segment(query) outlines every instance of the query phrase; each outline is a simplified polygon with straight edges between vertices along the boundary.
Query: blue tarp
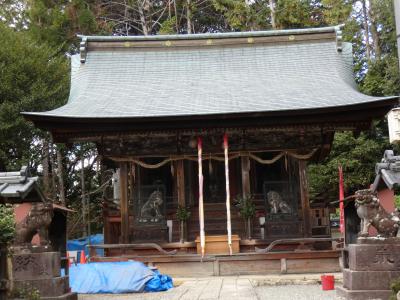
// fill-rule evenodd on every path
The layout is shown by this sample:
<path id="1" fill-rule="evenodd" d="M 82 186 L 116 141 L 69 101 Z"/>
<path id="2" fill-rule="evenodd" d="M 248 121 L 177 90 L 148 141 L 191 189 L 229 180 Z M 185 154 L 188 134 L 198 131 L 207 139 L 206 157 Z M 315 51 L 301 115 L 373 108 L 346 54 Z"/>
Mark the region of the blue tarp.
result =
<path id="1" fill-rule="evenodd" d="M 85 252 L 86 257 L 89 253 L 87 245 L 89 244 L 89 237 L 84 237 L 86 238 L 82 238 L 73 240 L 68 240 L 67 243 L 67 251 L 80 251 L 84 250 Z M 103 244 L 104 243 L 104 239 L 103 234 L 97 234 L 95 235 L 91 235 L 90 238 L 90 243 L 93 245 Z M 102 249 L 96 249 L 96 252 L 98 256 L 104 256 L 104 250 Z M 80 258 L 78 256 L 78 262 Z"/>
<path id="2" fill-rule="evenodd" d="M 129 261 L 127 262 L 109 262 L 93 263 L 72 265 L 69 270 L 70 282 L 72 292 L 91 294 L 104 293 L 120 293 L 164 291 L 173 287 L 172 278 L 166 275 L 162 275 L 157 271 L 153 271 L 140 262 Z"/>

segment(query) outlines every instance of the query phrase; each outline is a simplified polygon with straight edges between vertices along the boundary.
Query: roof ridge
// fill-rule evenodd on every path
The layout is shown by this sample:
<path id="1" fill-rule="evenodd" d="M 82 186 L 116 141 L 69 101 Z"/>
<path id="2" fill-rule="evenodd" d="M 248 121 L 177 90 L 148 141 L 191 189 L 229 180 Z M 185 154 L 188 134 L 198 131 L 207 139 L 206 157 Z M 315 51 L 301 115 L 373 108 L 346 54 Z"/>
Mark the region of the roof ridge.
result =
<path id="1" fill-rule="evenodd" d="M 177 40 L 188 40 L 207 39 L 211 38 L 213 39 L 236 38 L 256 37 L 279 36 L 326 33 L 336 32 L 342 29 L 344 25 L 341 24 L 336 26 L 323 27 L 309 28 L 293 29 L 271 30 L 257 31 L 235 32 L 202 33 L 192 34 L 157 35 L 151 35 L 143 36 L 145 35 L 125 36 L 104 36 L 76 35 L 80 38 L 89 42 L 99 42 L 122 41 L 154 41 Z"/>
<path id="2" fill-rule="evenodd" d="M 77 35 L 81 38 L 80 47 L 80 62 L 85 64 L 88 51 L 109 49 L 146 48 L 164 48 L 195 47 L 232 46 L 247 44 L 251 44 L 287 42 L 300 42 L 332 39 L 336 39 L 337 47 L 338 52 L 342 50 L 342 32 L 341 30 L 344 25 L 337 25 L 337 26 L 313 28 L 260 31 L 238 32 L 210 33 L 170 35 L 125 36 L 91 36 Z"/>

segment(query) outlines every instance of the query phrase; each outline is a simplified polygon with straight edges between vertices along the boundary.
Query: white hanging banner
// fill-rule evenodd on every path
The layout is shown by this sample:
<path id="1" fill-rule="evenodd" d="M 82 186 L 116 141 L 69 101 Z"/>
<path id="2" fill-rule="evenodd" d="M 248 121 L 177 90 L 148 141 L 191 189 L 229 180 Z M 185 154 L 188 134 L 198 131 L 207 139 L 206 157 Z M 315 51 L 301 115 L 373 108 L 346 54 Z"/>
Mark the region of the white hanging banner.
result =
<path id="1" fill-rule="evenodd" d="M 229 252 L 231 256 L 232 254 L 232 242 L 231 223 L 230 202 L 230 197 L 229 176 L 229 167 L 228 146 L 228 137 L 226 133 L 224 135 L 223 142 L 225 161 L 225 167 L 226 187 L 226 200 L 227 220 L 227 224 L 228 242 Z"/>

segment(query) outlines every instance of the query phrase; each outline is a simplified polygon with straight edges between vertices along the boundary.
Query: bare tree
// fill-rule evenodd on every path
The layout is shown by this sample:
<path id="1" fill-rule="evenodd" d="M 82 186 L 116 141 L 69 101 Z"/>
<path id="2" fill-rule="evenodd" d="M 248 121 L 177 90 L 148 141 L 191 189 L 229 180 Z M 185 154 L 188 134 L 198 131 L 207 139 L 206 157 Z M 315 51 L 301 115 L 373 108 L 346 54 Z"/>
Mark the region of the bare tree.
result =
<path id="1" fill-rule="evenodd" d="M 375 12 L 375 8 L 374 1 L 370 1 L 370 3 L 368 11 L 368 17 L 370 21 L 370 29 L 372 37 L 373 42 L 373 46 L 375 57 L 375 59 L 380 59 L 381 57 L 381 52 L 380 41 L 380 37 L 379 33 L 377 29 L 377 22 Z"/>
<path id="2" fill-rule="evenodd" d="M 116 34 L 125 35 L 139 34 L 148 35 L 155 33 L 161 25 L 161 22 L 163 18 L 167 17 L 170 6 L 170 0 L 155 1 L 147 0 L 118 0 L 110 1 L 102 0 L 100 6 L 102 9 L 103 13 L 100 18 L 113 26 L 113 30 Z"/>
<path id="3" fill-rule="evenodd" d="M 276 26 L 276 0 L 269 0 L 270 14 L 272 28 L 274 29 L 278 28 Z"/>
<path id="4" fill-rule="evenodd" d="M 370 55 L 371 49 L 369 38 L 369 29 L 368 14 L 367 9 L 366 0 L 362 0 L 362 6 L 363 16 L 364 28 L 366 47 L 366 54 L 368 61 L 371 59 L 371 53 Z"/>
<path id="5" fill-rule="evenodd" d="M 396 23 L 397 43 L 398 57 L 400 58 L 400 0 L 394 0 L 395 21 Z M 400 59 L 399 60 L 399 68 L 400 66 Z"/>
<path id="6" fill-rule="evenodd" d="M 187 29 L 187 33 L 190 34 L 192 33 L 192 21 L 191 0 L 186 0 L 186 5 L 187 7 L 186 11 Z"/>

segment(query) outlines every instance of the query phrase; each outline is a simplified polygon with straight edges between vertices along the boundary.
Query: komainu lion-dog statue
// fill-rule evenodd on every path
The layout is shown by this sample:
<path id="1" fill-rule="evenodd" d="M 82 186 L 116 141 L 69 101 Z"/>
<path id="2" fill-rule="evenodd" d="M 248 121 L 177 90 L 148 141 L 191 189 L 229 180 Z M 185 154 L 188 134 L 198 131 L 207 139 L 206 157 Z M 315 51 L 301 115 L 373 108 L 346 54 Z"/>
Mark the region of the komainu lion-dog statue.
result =
<path id="1" fill-rule="evenodd" d="M 140 211 L 140 222 L 159 222 L 163 217 L 163 216 L 160 209 L 162 204 L 163 204 L 163 196 L 161 192 L 159 191 L 155 191 L 150 194 L 150 195 L 147 201 L 145 202 Z"/>
<path id="2" fill-rule="evenodd" d="M 284 201 L 278 192 L 274 191 L 269 191 L 267 194 L 267 199 L 268 203 L 270 206 L 270 213 L 273 214 L 278 214 L 279 212 L 284 213 L 288 213 L 288 214 L 292 213 L 292 209 L 291 208 L 286 201 Z"/>
<path id="3" fill-rule="evenodd" d="M 369 235 L 368 230 L 371 225 L 376 229 L 379 237 L 396 237 L 399 229 L 400 223 L 399 211 L 394 211 L 393 213 L 389 213 L 382 207 L 378 198 L 377 193 L 369 189 L 364 189 L 355 192 L 355 206 L 357 210 L 357 213 L 361 220 L 361 230 L 359 234 L 360 237 L 368 237 Z"/>
<path id="4" fill-rule="evenodd" d="M 16 229 L 16 236 L 14 240 L 14 246 L 21 246 L 23 247 L 31 245 L 32 238 L 36 234 L 38 234 L 40 239 L 40 244 L 43 246 L 50 246 L 48 234 L 48 228 L 52 220 L 53 216 L 53 208 L 52 203 L 39 202 L 32 204 L 32 207 L 28 214 L 21 222 L 17 224 Z"/>

